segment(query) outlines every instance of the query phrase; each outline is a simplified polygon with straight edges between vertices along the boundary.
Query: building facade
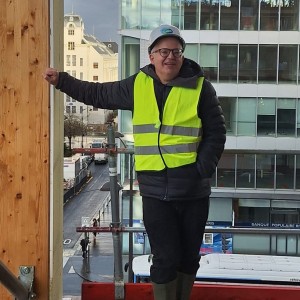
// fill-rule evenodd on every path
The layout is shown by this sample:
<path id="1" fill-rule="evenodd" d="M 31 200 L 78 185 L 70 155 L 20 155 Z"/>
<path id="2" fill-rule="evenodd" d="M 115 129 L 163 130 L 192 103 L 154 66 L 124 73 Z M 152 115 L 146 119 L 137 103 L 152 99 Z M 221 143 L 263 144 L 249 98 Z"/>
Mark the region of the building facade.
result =
<path id="1" fill-rule="evenodd" d="M 84 33 L 84 23 L 81 17 L 78 15 L 72 13 L 64 15 L 64 70 L 76 78 L 87 81 L 102 82 L 114 81 L 118 79 L 118 53 L 116 52 L 117 48 L 114 42 L 110 42 L 106 44 L 100 41 L 95 36 Z M 65 114 L 74 114 L 81 119 L 84 124 L 92 127 L 99 124 L 104 124 L 106 119 L 106 115 L 108 111 L 85 105 L 65 95 Z"/>
<path id="2" fill-rule="evenodd" d="M 224 0 L 155 0 L 151 1 L 133 0 L 123 0 L 121 4 L 121 34 L 122 40 L 121 79 L 131 75 L 148 63 L 147 47 L 151 30 L 161 24 L 171 24 L 179 27 L 187 44 L 184 55 L 198 62 L 204 70 L 206 76 L 213 84 L 217 92 L 225 115 L 227 130 L 226 148 L 212 182 L 213 187 L 208 225 L 227 227 L 300 228 L 300 72 L 299 64 L 300 60 L 299 1 L 245 0 L 228 1 Z M 252 253 L 282 255 L 300 255 L 300 240 L 298 235 L 256 234 L 257 235 L 235 234 L 230 236 L 230 249 L 225 249 L 237 253 Z M 120 129 L 131 144 L 132 134 L 131 115 L 126 112 L 119 112 Z M 129 173 L 128 159 L 121 158 L 121 173 L 125 183 Z M 207 235 L 206 251 L 214 251 L 214 236 Z M 136 203 L 136 223 L 141 216 L 141 208 Z"/>

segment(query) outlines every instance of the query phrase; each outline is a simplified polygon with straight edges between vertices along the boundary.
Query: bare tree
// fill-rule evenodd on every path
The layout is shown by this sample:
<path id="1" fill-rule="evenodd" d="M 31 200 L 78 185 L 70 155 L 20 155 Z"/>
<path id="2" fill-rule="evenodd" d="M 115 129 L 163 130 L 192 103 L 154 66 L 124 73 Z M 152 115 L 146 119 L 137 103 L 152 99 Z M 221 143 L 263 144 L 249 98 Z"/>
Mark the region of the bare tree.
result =
<path id="1" fill-rule="evenodd" d="M 78 117 L 73 114 L 69 114 L 64 116 L 64 136 L 68 138 L 69 145 L 69 149 L 71 150 L 71 146 L 72 138 L 76 137 L 77 136 L 82 136 L 82 137 L 87 134 L 87 128 L 86 124 L 84 124 L 82 120 Z"/>

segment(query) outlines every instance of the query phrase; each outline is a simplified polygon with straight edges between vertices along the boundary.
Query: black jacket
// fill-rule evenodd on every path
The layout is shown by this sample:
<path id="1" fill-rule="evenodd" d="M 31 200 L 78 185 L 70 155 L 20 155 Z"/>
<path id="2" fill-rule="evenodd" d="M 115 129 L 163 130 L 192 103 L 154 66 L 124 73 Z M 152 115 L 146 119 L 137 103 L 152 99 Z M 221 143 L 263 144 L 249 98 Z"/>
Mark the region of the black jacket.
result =
<path id="1" fill-rule="evenodd" d="M 185 200 L 203 198 L 211 194 L 210 179 L 214 172 L 223 151 L 226 138 L 226 134 L 225 123 L 221 107 L 214 88 L 209 81 L 204 80 L 199 102 L 197 114 L 202 120 L 203 137 L 198 149 L 198 155 L 196 163 L 191 164 L 176 168 L 171 168 L 156 172 L 150 171 L 137 173 L 141 196 L 158 198 L 164 200 Z M 120 81 L 104 83 L 97 83 L 81 81 L 72 77 L 64 72 L 60 72 L 59 77 L 59 81 L 56 88 L 73 98 L 88 105 L 100 108 L 115 110 L 113 109 L 129 110 L 133 112 L 133 93 L 136 74 Z M 155 94 L 160 112 L 162 113 L 164 104 L 170 91 L 173 86 L 193 88 L 196 86 L 197 78 L 204 75 L 200 66 L 193 61 L 185 58 L 178 77 L 166 84 L 161 83 L 156 74 L 153 65 L 148 65 L 141 69 L 141 71 L 152 77 L 154 81 Z"/>

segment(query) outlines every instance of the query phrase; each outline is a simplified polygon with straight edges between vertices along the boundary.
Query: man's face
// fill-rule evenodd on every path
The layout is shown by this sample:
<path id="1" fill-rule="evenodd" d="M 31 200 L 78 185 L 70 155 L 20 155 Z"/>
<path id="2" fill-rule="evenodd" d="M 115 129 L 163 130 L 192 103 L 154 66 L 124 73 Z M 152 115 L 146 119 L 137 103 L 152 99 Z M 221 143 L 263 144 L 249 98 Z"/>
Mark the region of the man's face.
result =
<path id="1" fill-rule="evenodd" d="M 171 50 L 167 57 L 163 57 L 160 53 L 159 49 L 167 49 L 174 50 L 175 53 L 182 50 L 182 46 L 178 39 L 173 37 L 166 37 L 159 40 L 152 50 L 149 56 L 151 64 L 153 64 L 155 68 L 155 71 L 161 82 L 165 84 L 178 76 L 181 67 L 183 62 L 183 55 L 180 56 L 176 58 Z M 169 52 L 164 50 L 163 50 L 165 52 Z"/>

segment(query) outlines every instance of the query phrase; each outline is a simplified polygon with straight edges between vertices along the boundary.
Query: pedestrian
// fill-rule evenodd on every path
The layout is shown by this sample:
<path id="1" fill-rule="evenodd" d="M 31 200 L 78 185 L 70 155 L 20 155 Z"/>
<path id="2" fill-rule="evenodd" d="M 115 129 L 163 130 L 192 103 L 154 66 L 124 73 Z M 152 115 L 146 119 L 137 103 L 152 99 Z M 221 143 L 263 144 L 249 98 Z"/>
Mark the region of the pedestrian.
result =
<path id="1" fill-rule="evenodd" d="M 87 249 L 89 242 L 89 241 L 88 237 L 85 237 L 81 239 L 80 243 L 82 250 L 82 257 L 85 258 L 87 257 L 87 253 L 88 249 Z"/>
<path id="2" fill-rule="evenodd" d="M 67 73 L 51 68 L 45 69 L 44 78 L 51 84 L 74 99 L 97 108 L 129 110 L 133 113 L 133 128 L 135 164 L 143 206 L 143 220 L 149 239 L 153 259 L 150 274 L 155 300 L 188 299 L 199 267 L 199 252 L 208 215 L 209 201 L 211 190 L 210 181 L 223 151 L 226 137 L 225 120 L 213 85 L 204 76 L 202 68 L 194 61 L 184 57 L 185 42 L 178 28 L 170 25 L 161 25 L 150 33 L 150 45 L 148 49 L 150 64 L 140 69 L 138 73 L 120 81 L 105 83 L 99 83 L 83 81 L 74 78 Z"/>
<path id="3" fill-rule="evenodd" d="M 93 222 L 92 226 L 94 227 L 98 227 L 98 222 L 96 218 L 93 218 Z M 93 231 L 94 239 L 96 238 L 96 234 L 98 233 L 94 232 Z"/>

